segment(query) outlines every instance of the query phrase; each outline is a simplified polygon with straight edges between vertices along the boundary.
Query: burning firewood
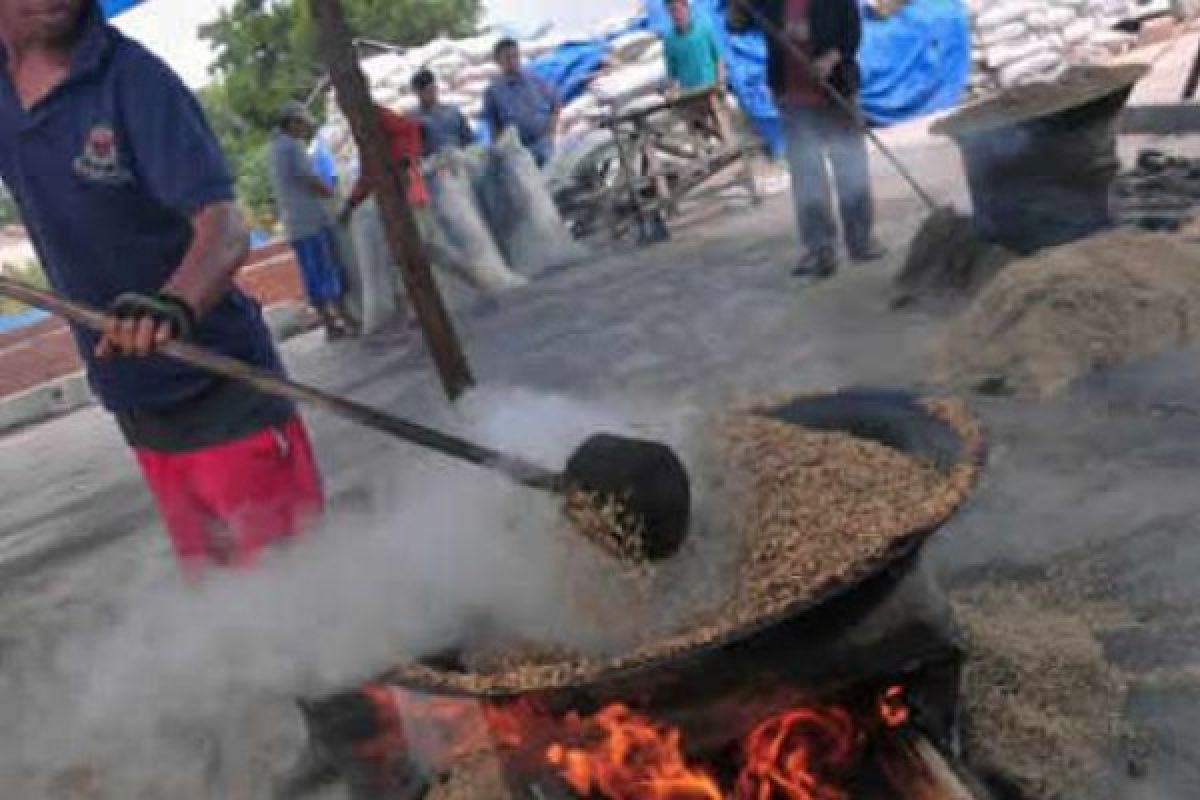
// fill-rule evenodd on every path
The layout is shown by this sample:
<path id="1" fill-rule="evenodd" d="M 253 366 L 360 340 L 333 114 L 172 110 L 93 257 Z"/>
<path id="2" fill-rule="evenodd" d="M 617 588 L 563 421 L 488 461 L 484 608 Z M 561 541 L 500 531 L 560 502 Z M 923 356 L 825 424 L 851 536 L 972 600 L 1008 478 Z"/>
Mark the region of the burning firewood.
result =
<path id="1" fill-rule="evenodd" d="M 898 796 L 910 800 L 984 800 L 968 788 L 943 755 L 923 736 L 910 732 L 891 740 L 879 755 L 880 765 Z"/>

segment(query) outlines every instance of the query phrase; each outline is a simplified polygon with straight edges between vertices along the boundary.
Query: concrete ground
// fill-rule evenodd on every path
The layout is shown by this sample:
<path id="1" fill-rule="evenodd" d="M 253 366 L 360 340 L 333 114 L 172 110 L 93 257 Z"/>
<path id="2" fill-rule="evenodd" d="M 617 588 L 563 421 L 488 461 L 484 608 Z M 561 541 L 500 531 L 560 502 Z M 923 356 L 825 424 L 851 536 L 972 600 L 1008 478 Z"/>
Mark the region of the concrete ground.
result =
<path id="1" fill-rule="evenodd" d="M 518 403 L 505 389 L 572 398 L 675 436 L 680 422 L 746 398 L 861 384 L 929 388 L 931 350 L 945 325 L 944 319 L 888 311 L 889 283 L 925 210 L 876 158 L 880 235 L 893 249 L 885 264 L 849 266 L 829 285 L 804 289 L 787 274 L 797 257 L 786 194 L 751 212 L 730 213 L 654 248 L 611 256 L 548 276 L 502 302 L 497 311 L 459 320 L 468 352 L 490 402 Z M 1080 788 L 1077 797 L 1200 797 L 1200 582 L 1200 497 L 1193 487 L 1200 456 L 1200 363 L 1195 353 L 1171 354 L 1098 378 L 1051 402 L 975 399 L 993 441 L 989 474 L 973 502 L 931 545 L 931 555 L 947 584 L 960 588 L 999 578 L 1038 582 L 1069 568 L 1088 567 L 1106 601 L 1122 608 L 1118 623 L 1097 628 L 1109 662 L 1129 676 L 1132 688 L 1127 715 L 1143 736 L 1136 781 Z M 61 725 L 62 696 L 42 702 L 39 679 L 54 675 L 77 649 L 71 643 L 115 622 L 138 597 L 156 598 L 176 577 L 150 501 L 110 421 L 93 409 L 0 440 L 0 753 L 10 754 L 31 730 Z M 328 345 L 317 336 L 290 341 L 285 355 L 296 378 L 398 413 L 460 427 L 464 421 L 446 408 L 420 346 L 388 339 Z M 387 504 L 373 488 L 417 456 L 411 448 L 326 415 L 308 416 L 339 514 Z M 966 205 L 956 153 L 914 126 L 889 134 L 936 196 Z M 0 776 L 8 787 L 35 785 L 13 758 L 0 755 Z M 191 653 L 199 670 L 221 654 Z M 28 789 L 8 789 L 5 797 L 39 797 Z M 1113 754 L 1116 772 L 1123 772 L 1124 756 Z M 353 565 L 340 579 L 355 581 Z"/>

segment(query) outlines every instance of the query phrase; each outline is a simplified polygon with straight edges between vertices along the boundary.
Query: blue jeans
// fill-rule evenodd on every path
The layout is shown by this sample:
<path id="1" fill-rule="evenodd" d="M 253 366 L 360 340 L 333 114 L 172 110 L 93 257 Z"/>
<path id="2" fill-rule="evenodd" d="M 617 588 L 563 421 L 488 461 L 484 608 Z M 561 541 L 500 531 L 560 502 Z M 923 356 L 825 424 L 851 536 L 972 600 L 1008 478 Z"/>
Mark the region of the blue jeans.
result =
<path id="1" fill-rule="evenodd" d="M 538 140 L 526 145 L 527 148 L 532 155 L 536 163 L 539 168 L 543 167 L 553 158 L 554 152 L 554 141 L 551 135 L 547 135 Z"/>
<path id="2" fill-rule="evenodd" d="M 780 111 L 787 142 L 787 156 L 790 170 L 797 225 L 803 245 L 811 253 L 835 250 L 837 237 L 834 190 L 842 221 L 845 242 L 852 252 L 862 250 L 871 239 L 874 213 L 865 139 L 840 108 L 827 106 L 811 107 L 783 107 Z M 827 161 L 832 170 L 832 186 Z"/>
<path id="3" fill-rule="evenodd" d="M 345 293 L 344 280 L 341 266 L 338 260 L 333 230 L 325 228 L 319 234 L 291 242 L 299 265 L 306 293 L 311 304 L 319 308 L 342 298 Z"/>

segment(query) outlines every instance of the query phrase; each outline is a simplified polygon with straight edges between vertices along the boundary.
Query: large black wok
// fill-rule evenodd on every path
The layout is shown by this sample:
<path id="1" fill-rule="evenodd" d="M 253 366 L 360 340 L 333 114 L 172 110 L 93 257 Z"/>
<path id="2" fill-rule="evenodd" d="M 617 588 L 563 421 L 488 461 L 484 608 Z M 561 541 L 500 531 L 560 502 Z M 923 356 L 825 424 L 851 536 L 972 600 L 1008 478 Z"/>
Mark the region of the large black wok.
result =
<path id="1" fill-rule="evenodd" d="M 890 548 L 875 559 L 860 564 L 781 611 L 685 651 L 658 658 L 628 662 L 616 660 L 579 680 L 533 687 L 513 686 L 474 691 L 457 680 L 459 667 L 453 649 L 416 668 L 400 668 L 382 677 L 383 682 L 424 693 L 480 697 L 494 701 L 533 696 L 550 708 L 576 709 L 614 699 L 628 699 L 652 691 L 658 696 L 676 686 L 682 692 L 698 680 L 710 685 L 725 674 L 735 681 L 748 665 L 760 670 L 780 648 L 794 649 L 797 642 L 818 642 L 825 632 L 841 631 L 872 605 L 872 598 L 884 596 L 892 583 L 904 572 L 921 545 L 947 521 L 957 506 L 944 517 L 895 539 Z M 880 443 L 927 461 L 945 474 L 968 467 L 971 472 L 959 502 L 964 501 L 985 458 L 985 443 L 976 425 L 953 425 L 928 411 L 918 396 L 902 391 L 858 389 L 818 396 L 803 397 L 764 413 L 815 430 L 847 433 Z M 791 678 L 819 680 L 820 676 L 799 676 L 790 670 Z"/>

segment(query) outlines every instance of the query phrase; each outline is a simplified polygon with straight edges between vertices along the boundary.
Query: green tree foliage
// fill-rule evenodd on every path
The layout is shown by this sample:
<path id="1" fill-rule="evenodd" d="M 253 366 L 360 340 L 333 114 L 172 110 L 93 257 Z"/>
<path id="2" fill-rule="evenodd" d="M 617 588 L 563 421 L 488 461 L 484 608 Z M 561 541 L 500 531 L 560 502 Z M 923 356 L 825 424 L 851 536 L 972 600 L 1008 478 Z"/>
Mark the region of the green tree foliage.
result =
<path id="1" fill-rule="evenodd" d="M 237 175 L 241 200 L 257 218 L 269 214 L 271 201 L 262 152 L 278 109 L 289 100 L 307 100 L 318 87 L 325 73 L 316 52 L 316 40 L 306 0 L 237 0 L 230 8 L 223 10 L 217 20 L 201 29 L 200 34 L 215 49 L 214 84 L 202 93 L 203 102 Z M 467 36 L 475 30 L 481 10 L 481 0 L 341 0 L 355 35 L 400 46 L 417 46 L 437 36 Z"/>
<path id="2" fill-rule="evenodd" d="M 200 98 L 213 129 L 220 140 L 236 179 L 238 196 L 255 225 L 264 225 L 272 213 L 273 204 L 264 155 L 269 132 L 267 128 L 257 126 L 246 120 L 234 111 L 228 97 L 224 83 L 214 83 L 200 92 Z"/>
<path id="3" fill-rule="evenodd" d="M 0 186 L 0 226 L 21 222 L 20 213 L 15 201 L 11 194 L 2 186 Z"/>

